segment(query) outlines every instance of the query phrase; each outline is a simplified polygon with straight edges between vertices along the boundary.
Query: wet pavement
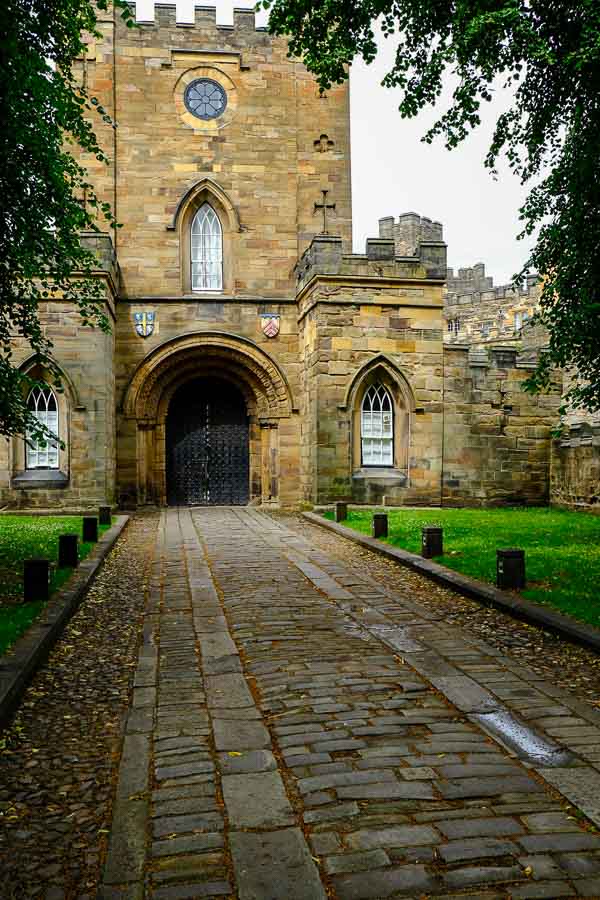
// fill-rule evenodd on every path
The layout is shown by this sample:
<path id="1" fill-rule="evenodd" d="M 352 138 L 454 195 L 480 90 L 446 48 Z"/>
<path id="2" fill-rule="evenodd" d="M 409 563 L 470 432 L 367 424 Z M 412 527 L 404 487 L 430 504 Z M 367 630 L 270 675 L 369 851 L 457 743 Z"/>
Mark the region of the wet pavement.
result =
<path id="1" fill-rule="evenodd" d="M 316 548 L 304 535 L 252 509 L 169 510 L 161 517 L 160 544 L 152 580 L 146 634 L 128 723 L 102 897 L 238 897 L 242 900 L 461 896 L 502 897 L 592 897 L 600 895 L 600 837 L 553 786 L 580 793 L 591 815 L 600 777 L 595 761 L 600 729 L 521 679 L 515 663 L 441 622 L 413 601 L 388 592 Z M 565 748 L 564 736 L 577 733 L 575 748 Z M 537 715 L 524 721 L 518 712 L 526 706 Z"/>
<path id="2" fill-rule="evenodd" d="M 94 896 L 101 866 L 100 900 L 222 897 L 243 900 L 311 900 L 318 898 L 519 898 L 600 897 L 600 743 L 600 717 L 593 709 L 465 629 L 397 582 L 393 588 L 322 547 L 316 529 L 249 509 L 168 509 L 157 518 L 133 521 L 141 530 L 138 543 L 127 545 L 136 531 L 126 533 L 94 587 L 103 599 L 129 611 L 129 626 L 119 610 L 111 636 L 118 664 L 97 641 L 109 670 L 100 687 L 116 699 L 94 695 L 100 718 L 81 717 L 79 759 L 99 770 L 99 814 L 84 840 L 92 859 L 73 876 L 81 829 L 53 832 L 57 873 L 27 872 L 28 856 L 17 858 L 20 830 L 37 827 L 39 836 L 49 821 L 41 804 L 52 805 L 68 772 L 85 816 L 95 791 L 81 788 L 55 729 L 40 773 L 29 770 L 30 814 L 2 828 L 3 868 L 20 887 L 7 897 L 85 898 Z M 45 706 L 30 693 L 18 721 L 27 742 L 33 739 L 36 712 L 51 728 L 60 723 L 60 705 Z M 98 723 L 115 722 L 124 710 L 126 672 L 133 672 L 129 706 L 122 719 L 122 739 L 106 737 Z M 53 657 L 31 688 L 49 690 L 59 657 Z M 22 747 L 13 751 L 10 793 L 28 759 Z M 69 658 L 75 685 L 81 685 L 80 659 L 74 651 Z M 73 713 L 65 678 L 60 697 L 68 716 Z M 50 779 L 51 760 L 62 769 L 61 778 Z M 85 739 L 88 727 L 94 736 L 95 754 Z M 139 653 L 133 658 L 133 635 L 140 636 Z M 103 667 L 97 666 L 87 676 L 100 679 Z M 114 790 L 107 798 L 107 780 L 112 773 Z M 95 651 L 86 643 L 88 667 Z"/>

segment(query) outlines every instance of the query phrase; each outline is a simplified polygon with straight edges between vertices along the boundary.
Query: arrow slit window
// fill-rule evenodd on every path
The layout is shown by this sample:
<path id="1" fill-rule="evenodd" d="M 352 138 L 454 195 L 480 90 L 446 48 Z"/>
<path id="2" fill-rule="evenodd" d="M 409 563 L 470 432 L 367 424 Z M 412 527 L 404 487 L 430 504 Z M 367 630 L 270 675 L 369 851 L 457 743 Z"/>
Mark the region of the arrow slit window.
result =
<path id="1" fill-rule="evenodd" d="M 213 209 L 208 203 L 204 203 L 194 216 L 191 229 L 191 285 L 193 291 L 221 291 L 223 286 L 223 238 L 221 224 L 218 217 Z"/>
<path id="2" fill-rule="evenodd" d="M 56 436 L 57 440 L 47 438 L 44 442 L 38 441 L 28 432 L 26 438 L 26 469 L 37 469 L 42 468 L 57 469 L 59 465 L 59 448 L 58 444 L 59 424 L 58 406 L 55 394 L 47 385 L 42 388 L 34 387 L 29 395 L 27 403 L 28 409 L 40 424 L 44 425 Z"/>
<path id="3" fill-rule="evenodd" d="M 361 442 L 362 464 L 366 466 L 393 466 L 393 405 L 389 392 L 382 384 L 372 384 L 364 395 L 361 411 Z"/>

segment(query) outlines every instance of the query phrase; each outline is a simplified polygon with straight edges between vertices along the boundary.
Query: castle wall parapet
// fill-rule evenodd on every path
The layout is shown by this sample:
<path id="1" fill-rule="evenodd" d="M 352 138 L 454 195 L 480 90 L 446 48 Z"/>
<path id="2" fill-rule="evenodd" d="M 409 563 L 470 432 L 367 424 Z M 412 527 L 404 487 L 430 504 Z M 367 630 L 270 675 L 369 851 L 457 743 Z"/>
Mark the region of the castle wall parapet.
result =
<path id="1" fill-rule="evenodd" d="M 233 8 L 233 25 L 217 23 L 217 13 L 216 6 L 202 5 L 192 6 L 182 0 L 160 0 L 131 0 L 131 6 L 135 13 L 135 19 L 138 24 L 144 26 L 152 25 L 173 27 L 171 26 L 191 27 L 198 26 L 206 28 L 211 26 L 216 29 L 227 31 L 243 31 L 246 37 L 251 32 L 267 32 L 265 26 L 256 26 L 255 8 Z"/>
<path id="2" fill-rule="evenodd" d="M 541 289 L 541 282 L 538 275 L 529 275 L 521 285 L 493 285 L 493 278 L 485 274 L 485 264 L 479 263 L 472 267 L 459 269 L 456 275 L 451 267 L 447 271 L 447 292 L 444 304 L 444 315 L 446 322 L 445 342 L 450 343 L 457 342 L 482 343 L 514 341 L 524 345 L 538 348 L 546 344 L 547 338 L 544 328 L 536 326 L 534 335 L 530 322 L 538 308 Z"/>
<path id="3" fill-rule="evenodd" d="M 324 233 L 316 235 L 298 262 L 295 268 L 299 292 L 315 275 L 330 275 L 413 279 L 443 281 L 446 276 L 447 247 L 444 241 L 441 224 L 413 213 L 409 213 L 399 217 L 397 224 L 392 217 L 380 220 L 380 237 L 367 238 L 365 254 L 346 254 L 340 236 Z"/>

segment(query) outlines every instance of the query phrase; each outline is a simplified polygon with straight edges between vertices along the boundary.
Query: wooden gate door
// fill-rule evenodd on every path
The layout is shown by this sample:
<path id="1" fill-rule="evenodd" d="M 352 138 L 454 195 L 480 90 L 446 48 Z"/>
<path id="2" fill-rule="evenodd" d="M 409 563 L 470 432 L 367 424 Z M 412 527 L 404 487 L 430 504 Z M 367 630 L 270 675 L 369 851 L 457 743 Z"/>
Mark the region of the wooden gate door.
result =
<path id="1" fill-rule="evenodd" d="M 243 396 L 233 385 L 217 378 L 199 378 L 185 384 L 176 391 L 170 403 L 166 425 L 167 473 L 167 498 L 169 505 L 246 505 L 249 499 L 249 434 L 247 412 Z"/>

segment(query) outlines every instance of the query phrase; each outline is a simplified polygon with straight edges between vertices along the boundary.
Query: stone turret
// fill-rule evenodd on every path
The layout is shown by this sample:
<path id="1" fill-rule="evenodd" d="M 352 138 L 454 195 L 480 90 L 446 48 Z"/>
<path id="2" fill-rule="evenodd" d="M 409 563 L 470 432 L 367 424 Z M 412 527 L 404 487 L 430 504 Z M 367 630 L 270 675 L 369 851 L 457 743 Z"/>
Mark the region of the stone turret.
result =
<path id="1" fill-rule="evenodd" d="M 379 220 L 379 238 L 394 239 L 395 257 L 412 257 L 419 256 L 421 245 L 427 243 L 443 243 L 443 227 L 441 223 L 419 215 L 413 212 L 409 212 L 400 215 L 396 223 L 393 217 L 385 217 Z"/>

